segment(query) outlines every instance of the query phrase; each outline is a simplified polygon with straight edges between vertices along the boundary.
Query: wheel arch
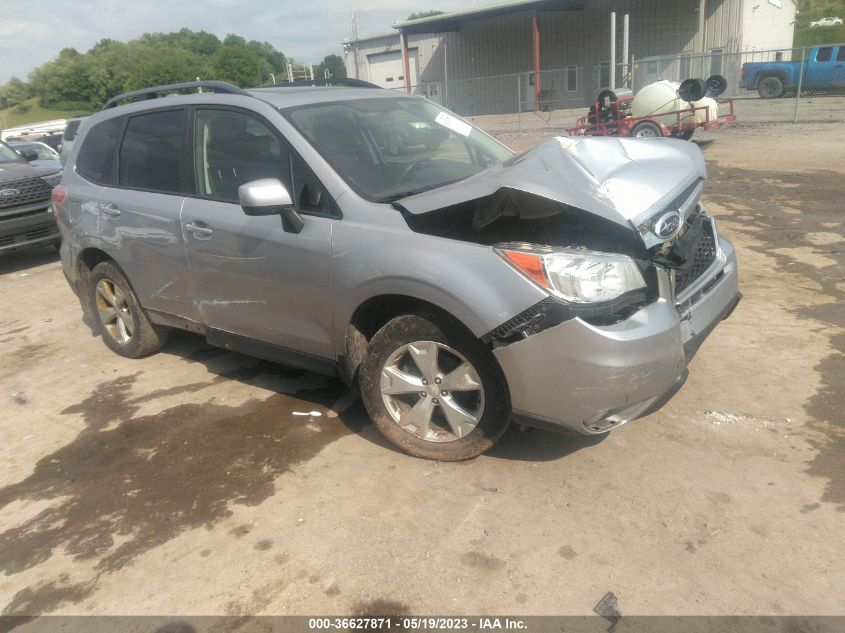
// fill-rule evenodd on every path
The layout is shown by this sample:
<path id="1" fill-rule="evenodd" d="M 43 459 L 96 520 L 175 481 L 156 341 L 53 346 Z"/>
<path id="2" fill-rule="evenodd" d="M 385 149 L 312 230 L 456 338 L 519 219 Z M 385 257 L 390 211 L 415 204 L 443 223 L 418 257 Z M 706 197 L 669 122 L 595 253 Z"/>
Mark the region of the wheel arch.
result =
<path id="1" fill-rule="evenodd" d="M 85 280 L 96 265 L 105 261 L 110 261 L 120 268 L 112 256 L 100 248 L 95 246 L 90 246 L 84 248 L 78 253 L 75 266 L 77 275 L 80 280 Z"/>
<path id="2" fill-rule="evenodd" d="M 342 358 L 339 364 L 341 375 L 346 382 L 353 385 L 357 380 L 357 373 L 373 335 L 393 318 L 405 314 L 436 314 L 464 330 L 471 336 L 477 337 L 465 323 L 450 311 L 428 300 L 406 293 L 384 293 L 374 295 L 360 302 L 347 320 L 342 349 Z"/>

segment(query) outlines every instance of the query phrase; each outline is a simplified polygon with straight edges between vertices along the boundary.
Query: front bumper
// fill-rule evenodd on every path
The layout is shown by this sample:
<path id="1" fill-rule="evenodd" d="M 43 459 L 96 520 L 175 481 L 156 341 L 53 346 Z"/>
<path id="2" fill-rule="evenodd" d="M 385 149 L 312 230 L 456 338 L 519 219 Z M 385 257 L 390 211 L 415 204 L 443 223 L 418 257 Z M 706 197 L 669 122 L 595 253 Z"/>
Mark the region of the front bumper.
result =
<path id="1" fill-rule="evenodd" d="M 710 267 L 674 301 L 669 274 L 659 271 L 660 298 L 622 322 L 609 326 L 594 326 L 576 318 L 493 351 L 509 384 L 514 419 L 522 424 L 585 434 L 603 433 L 656 410 L 681 388 L 687 374 L 687 364 L 703 341 L 721 320 L 729 315 L 740 299 L 735 251 L 729 241 L 719 237 L 719 253 Z"/>
<path id="2" fill-rule="evenodd" d="M 24 214 L 10 219 L 0 219 L 0 253 L 42 244 L 60 242 L 61 236 L 52 209 L 48 202 L 31 211 L 27 208 L 23 209 Z M 9 209 L 7 213 L 18 211 Z"/>

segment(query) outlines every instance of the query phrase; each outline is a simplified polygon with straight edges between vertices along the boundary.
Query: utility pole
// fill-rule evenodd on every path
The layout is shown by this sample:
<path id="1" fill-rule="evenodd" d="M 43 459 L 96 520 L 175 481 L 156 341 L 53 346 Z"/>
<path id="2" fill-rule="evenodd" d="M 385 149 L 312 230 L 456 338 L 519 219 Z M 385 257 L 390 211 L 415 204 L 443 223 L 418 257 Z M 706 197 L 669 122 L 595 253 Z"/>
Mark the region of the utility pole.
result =
<path id="1" fill-rule="evenodd" d="M 351 33 L 353 44 L 354 66 L 356 79 L 360 79 L 359 70 L 358 43 L 358 38 L 354 12 L 352 12 L 350 21 Z"/>

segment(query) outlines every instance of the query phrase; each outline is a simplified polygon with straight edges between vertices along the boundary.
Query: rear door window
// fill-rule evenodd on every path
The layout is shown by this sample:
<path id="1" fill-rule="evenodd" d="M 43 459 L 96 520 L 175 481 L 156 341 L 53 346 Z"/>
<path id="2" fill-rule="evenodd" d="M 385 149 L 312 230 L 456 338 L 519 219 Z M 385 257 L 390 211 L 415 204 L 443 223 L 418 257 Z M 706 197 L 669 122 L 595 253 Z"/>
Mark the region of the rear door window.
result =
<path id="1" fill-rule="evenodd" d="M 182 109 L 155 112 L 131 117 L 127 124 L 119 155 L 119 184 L 123 187 L 168 193 L 187 194 L 192 192 L 190 173 L 185 167 L 186 112 Z"/>
<path id="2" fill-rule="evenodd" d="M 840 46 L 838 50 L 837 57 L 836 56 L 837 61 L 845 61 L 845 46 Z"/>
<path id="3" fill-rule="evenodd" d="M 85 136 L 76 161 L 76 169 L 77 173 L 88 180 L 100 185 L 110 185 L 115 184 L 115 155 L 124 122 L 124 117 L 115 117 L 94 125 Z"/>

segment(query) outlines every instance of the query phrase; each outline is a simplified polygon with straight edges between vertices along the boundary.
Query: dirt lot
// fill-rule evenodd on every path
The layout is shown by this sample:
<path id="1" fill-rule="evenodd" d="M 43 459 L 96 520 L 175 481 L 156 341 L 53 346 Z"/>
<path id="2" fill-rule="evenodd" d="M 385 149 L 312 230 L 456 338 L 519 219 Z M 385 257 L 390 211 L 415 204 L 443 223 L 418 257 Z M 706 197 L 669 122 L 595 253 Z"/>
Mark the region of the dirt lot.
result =
<path id="1" fill-rule="evenodd" d="M 248 614 L 445 613 L 588 614 L 606 591 L 614 591 L 625 614 L 843 614 L 845 485 L 845 220 L 845 125 L 748 125 L 697 137 L 711 168 L 706 197 L 722 231 L 738 246 L 744 300 L 693 360 L 689 383 L 663 411 L 595 440 L 513 429 L 492 453 L 465 464 L 440 464 L 410 458 L 386 446 L 357 403 L 338 382 L 218 350 L 189 335 L 176 335 L 163 353 L 137 362 L 111 354 L 80 321 L 80 309 L 51 250 L 0 257 L 0 612 L 7 614 Z M 542 133 L 503 135 L 517 149 L 543 141 Z"/>

